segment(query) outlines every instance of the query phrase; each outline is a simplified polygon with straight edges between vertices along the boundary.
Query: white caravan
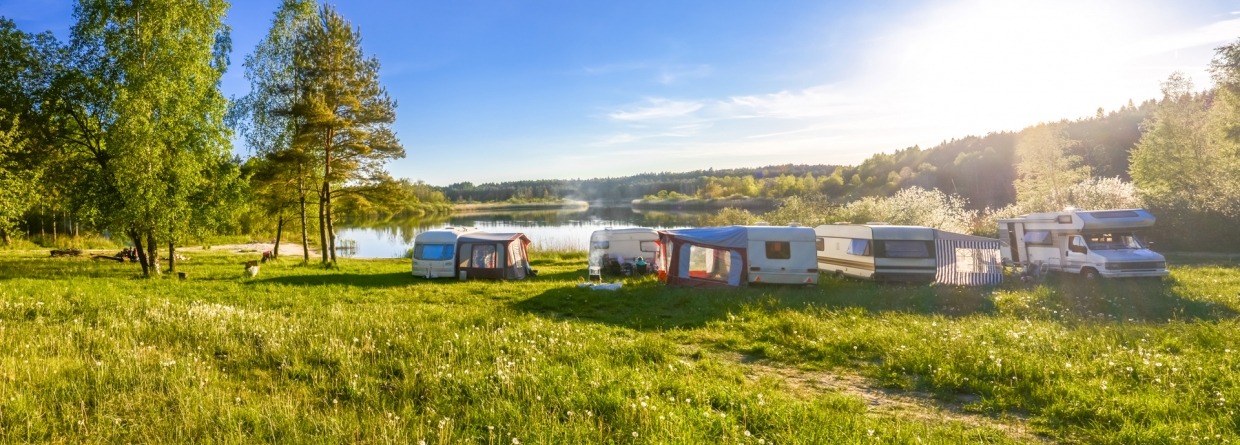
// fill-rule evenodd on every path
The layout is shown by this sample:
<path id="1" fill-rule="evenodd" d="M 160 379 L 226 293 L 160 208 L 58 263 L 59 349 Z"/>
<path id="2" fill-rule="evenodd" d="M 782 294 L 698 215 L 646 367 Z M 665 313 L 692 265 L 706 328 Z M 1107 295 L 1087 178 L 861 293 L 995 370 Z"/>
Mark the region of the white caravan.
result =
<path id="1" fill-rule="evenodd" d="M 747 259 L 749 269 L 747 274 L 749 283 L 792 284 L 816 284 L 819 278 L 818 267 L 815 260 L 815 231 L 807 227 L 789 226 L 745 226 L 748 238 Z"/>
<path id="2" fill-rule="evenodd" d="M 467 233 L 478 231 L 478 229 L 470 227 L 447 227 L 443 229 L 422 232 L 415 237 L 412 259 L 412 275 L 426 278 L 455 277 L 455 256 L 458 237 Z"/>
<path id="3" fill-rule="evenodd" d="M 656 230 L 649 228 L 627 228 L 617 229 L 608 228 L 595 231 L 591 234 L 588 267 L 590 279 L 601 278 L 602 271 L 612 275 L 621 275 L 627 273 L 656 271 L 656 258 L 659 252 L 659 235 Z M 639 271 L 638 260 L 639 256 L 647 267 L 646 271 Z"/>
<path id="4" fill-rule="evenodd" d="M 1146 248 L 1138 237 L 1140 230 L 1152 226 L 1156 219 L 1145 209 L 1125 209 L 1088 211 L 1076 209 L 1068 209 L 1062 212 L 1036 213 L 1016 218 L 998 220 L 999 237 L 1001 244 L 1001 254 L 1005 264 L 1022 267 L 1030 270 L 1075 273 L 1087 278 L 1107 277 L 1164 277 L 1168 275 L 1165 257 Z"/>
<path id="5" fill-rule="evenodd" d="M 886 281 L 933 282 L 936 276 L 935 229 L 921 226 L 908 226 L 871 223 L 867 224 L 840 224 L 820 225 L 814 229 L 817 239 L 817 260 L 819 269 L 824 272 L 857 278 Z"/>

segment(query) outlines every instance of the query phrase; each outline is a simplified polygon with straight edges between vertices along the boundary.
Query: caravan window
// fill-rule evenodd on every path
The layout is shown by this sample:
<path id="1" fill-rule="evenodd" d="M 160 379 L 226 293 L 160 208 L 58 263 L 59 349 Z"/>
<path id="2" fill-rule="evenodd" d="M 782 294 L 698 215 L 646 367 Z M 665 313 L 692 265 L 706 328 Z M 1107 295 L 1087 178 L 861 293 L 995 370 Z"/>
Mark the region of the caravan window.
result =
<path id="1" fill-rule="evenodd" d="M 878 249 L 877 256 L 885 258 L 934 258 L 933 249 L 930 241 L 910 240 L 888 240 L 876 242 Z"/>
<path id="2" fill-rule="evenodd" d="M 640 250 L 644 252 L 659 252 L 659 246 L 658 242 L 654 241 L 641 241 L 640 244 Z"/>
<path id="3" fill-rule="evenodd" d="M 437 261 L 452 260 L 454 253 L 454 244 L 420 244 L 415 247 L 414 258 L 421 260 Z"/>
<path id="4" fill-rule="evenodd" d="M 609 241 L 606 240 L 602 241 L 595 241 L 591 243 L 591 249 L 609 249 Z"/>
<path id="5" fill-rule="evenodd" d="M 791 259 L 790 242 L 784 241 L 767 241 L 765 244 L 766 259 Z"/>
<path id="6" fill-rule="evenodd" d="M 1051 245 L 1050 231 L 1027 231 L 1024 236 L 1024 242 L 1033 245 Z"/>
<path id="7" fill-rule="evenodd" d="M 847 252 L 848 254 L 862 256 L 871 256 L 870 245 L 869 240 L 863 239 L 852 239 Z"/>
<path id="8" fill-rule="evenodd" d="M 689 256 L 689 276 L 693 278 L 727 282 L 731 273 L 731 256 L 729 250 L 713 249 L 695 245 L 690 247 Z"/>
<path id="9" fill-rule="evenodd" d="M 1131 233 L 1101 233 L 1099 234 L 1089 234 L 1085 235 L 1085 241 L 1090 249 L 1099 250 L 1134 249 L 1139 249 L 1143 247 L 1137 237 Z"/>
<path id="10" fill-rule="evenodd" d="M 478 244 L 473 247 L 472 263 L 471 267 L 476 268 L 494 268 L 498 267 L 498 251 L 495 245 L 491 244 Z"/>

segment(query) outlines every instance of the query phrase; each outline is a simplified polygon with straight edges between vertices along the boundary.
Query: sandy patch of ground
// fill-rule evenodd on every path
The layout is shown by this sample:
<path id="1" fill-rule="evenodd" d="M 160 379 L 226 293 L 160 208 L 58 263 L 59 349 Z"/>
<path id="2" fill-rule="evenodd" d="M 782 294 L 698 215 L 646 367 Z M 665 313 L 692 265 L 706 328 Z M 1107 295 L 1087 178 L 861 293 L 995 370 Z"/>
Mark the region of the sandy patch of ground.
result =
<path id="1" fill-rule="evenodd" d="M 178 247 L 177 251 L 180 252 L 209 250 L 212 251 L 227 251 L 242 254 L 252 254 L 260 257 L 263 252 L 274 250 L 274 243 L 251 242 L 253 243 L 235 244 L 229 244 L 206 246 L 196 246 Z M 303 256 L 303 250 L 301 244 L 289 243 L 281 243 L 279 253 L 282 257 L 293 256 Z M 317 251 L 311 247 L 310 254 L 312 257 L 317 255 Z"/>

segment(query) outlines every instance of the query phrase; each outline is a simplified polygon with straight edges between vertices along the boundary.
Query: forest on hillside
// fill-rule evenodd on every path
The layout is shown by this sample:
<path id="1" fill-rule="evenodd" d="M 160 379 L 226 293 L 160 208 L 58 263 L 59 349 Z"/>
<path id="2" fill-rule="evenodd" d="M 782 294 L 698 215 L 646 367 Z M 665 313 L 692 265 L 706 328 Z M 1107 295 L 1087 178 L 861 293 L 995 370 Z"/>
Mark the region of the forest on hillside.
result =
<path id="1" fill-rule="evenodd" d="M 624 177 L 564 180 L 532 180 L 477 184 L 462 182 L 441 188 L 442 193 L 454 202 L 476 202 L 572 199 L 596 202 L 628 202 L 635 199 L 673 197 L 711 199 L 734 197 L 784 198 L 809 194 L 821 195 L 836 203 L 844 203 L 871 196 L 890 196 L 902 188 L 915 187 L 940 190 L 963 198 L 972 209 L 1005 207 L 1016 201 L 1016 132 L 999 132 L 950 140 L 926 149 L 914 146 L 888 153 L 877 153 L 856 166 L 789 164 L 751 168 L 717 169 L 677 172 L 647 173 Z M 1082 164 L 1090 168 L 1092 176 L 1130 180 L 1128 164 L 1129 153 L 1141 137 L 1141 125 L 1159 105 L 1159 101 L 1147 100 L 1138 105 L 1132 103 L 1110 112 L 1099 109 L 1095 116 L 1060 123 L 1067 138 L 1075 142 L 1066 151 L 1082 159 Z"/>

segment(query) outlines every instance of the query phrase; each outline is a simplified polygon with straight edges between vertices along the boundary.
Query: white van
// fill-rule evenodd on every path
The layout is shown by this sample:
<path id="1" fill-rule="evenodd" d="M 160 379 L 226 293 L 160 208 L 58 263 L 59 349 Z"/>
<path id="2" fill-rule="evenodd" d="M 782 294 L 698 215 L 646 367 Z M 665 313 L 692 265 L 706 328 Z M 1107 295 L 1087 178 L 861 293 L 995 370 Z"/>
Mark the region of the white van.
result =
<path id="1" fill-rule="evenodd" d="M 1079 274 L 1084 278 L 1165 277 L 1169 275 L 1164 257 L 1146 248 L 1139 237 L 1141 230 L 1154 225 L 1155 219 L 1146 209 L 1124 209 L 1088 211 L 1070 208 L 1062 212 L 1034 213 L 1015 218 L 998 220 L 1000 250 L 1004 263 L 1030 270 L 1060 272 Z"/>
<path id="2" fill-rule="evenodd" d="M 840 224 L 820 225 L 814 229 L 817 239 L 817 256 L 818 268 L 823 272 L 863 279 L 886 281 L 932 282 L 936 276 L 935 229 L 922 226 L 908 226 L 871 223 L 867 224 Z"/>
<path id="3" fill-rule="evenodd" d="M 419 234 L 415 237 L 412 259 L 412 275 L 426 278 L 455 277 L 455 258 L 457 241 L 460 236 L 468 233 L 478 231 L 478 229 L 470 227 L 447 227 L 443 229 L 426 231 Z"/>

